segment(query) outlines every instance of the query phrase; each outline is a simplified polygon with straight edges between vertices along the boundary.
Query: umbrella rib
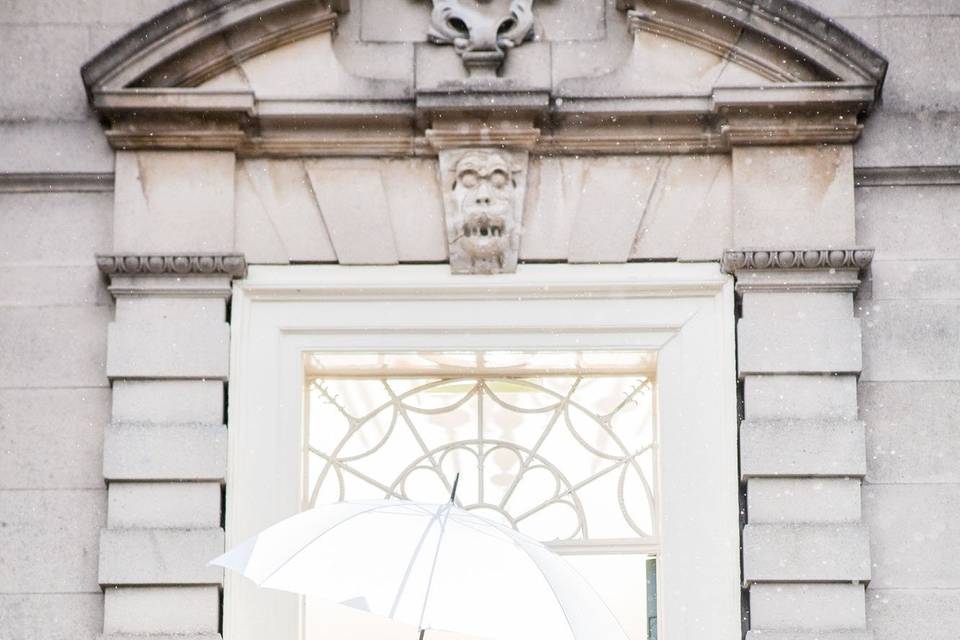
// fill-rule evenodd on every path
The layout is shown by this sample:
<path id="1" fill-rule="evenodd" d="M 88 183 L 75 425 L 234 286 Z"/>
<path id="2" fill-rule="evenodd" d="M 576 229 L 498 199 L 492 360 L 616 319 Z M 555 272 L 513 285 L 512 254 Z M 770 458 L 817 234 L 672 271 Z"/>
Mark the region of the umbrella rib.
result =
<path id="1" fill-rule="evenodd" d="M 262 586 L 297 556 L 318 539 L 343 524 L 361 515 L 383 508 L 395 505 L 385 504 L 380 504 L 351 515 L 336 523 L 314 536 L 299 549 L 292 554 L 257 584 Z"/>
<path id="2" fill-rule="evenodd" d="M 410 576 L 414 564 L 419 555 L 428 534 L 439 517 L 439 509 L 437 513 L 432 513 L 430 520 L 425 528 L 411 557 L 398 589 L 396 597 L 390 611 L 389 617 L 392 618 L 395 614 L 407 582 Z"/>
<path id="3" fill-rule="evenodd" d="M 453 508 L 452 502 L 445 506 L 447 507 L 441 526 L 433 561 L 431 568 L 426 590 L 424 596 L 418 627 L 423 630 L 423 624 L 431 589 L 437 563 L 444 536 L 446 525 Z"/>

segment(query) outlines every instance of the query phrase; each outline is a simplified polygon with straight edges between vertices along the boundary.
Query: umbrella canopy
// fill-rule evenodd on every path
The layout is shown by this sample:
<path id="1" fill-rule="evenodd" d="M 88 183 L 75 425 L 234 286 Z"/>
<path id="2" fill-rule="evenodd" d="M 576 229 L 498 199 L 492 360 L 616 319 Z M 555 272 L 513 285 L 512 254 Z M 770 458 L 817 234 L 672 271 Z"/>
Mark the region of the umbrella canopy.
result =
<path id="1" fill-rule="evenodd" d="M 430 504 L 396 500 L 389 501 L 347 502 L 319 506 L 282 521 L 211 562 L 240 573 L 262 587 L 318 597 L 427 629 L 445 630 L 500 640 L 548 638 L 552 640 L 626 640 L 626 634 L 598 594 L 567 562 L 531 538 L 448 503 Z"/>

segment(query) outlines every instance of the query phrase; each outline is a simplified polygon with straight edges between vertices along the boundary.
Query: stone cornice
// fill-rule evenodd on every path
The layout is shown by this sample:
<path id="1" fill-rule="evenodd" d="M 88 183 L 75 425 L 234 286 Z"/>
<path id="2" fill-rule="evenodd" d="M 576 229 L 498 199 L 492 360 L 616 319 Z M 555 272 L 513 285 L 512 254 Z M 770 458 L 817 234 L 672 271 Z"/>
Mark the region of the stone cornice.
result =
<path id="1" fill-rule="evenodd" d="M 246 273 L 246 261 L 242 254 L 197 254 L 136 255 L 124 254 L 96 255 L 97 265 L 100 271 L 110 276 L 176 276 L 181 277 L 218 275 L 241 279 Z"/>
<path id="2" fill-rule="evenodd" d="M 721 260 L 721 266 L 726 273 L 735 273 L 744 270 L 809 270 L 816 269 L 860 271 L 868 266 L 872 260 L 874 253 L 873 249 L 856 248 L 852 249 L 790 249 L 782 250 L 760 249 L 741 249 L 725 250 Z"/>
<path id="3" fill-rule="evenodd" d="M 872 87 L 821 82 L 717 89 L 704 96 L 645 96 L 610 98 L 577 94 L 561 85 L 554 96 L 545 91 L 517 102 L 515 93 L 450 94 L 376 100 L 262 99 L 243 91 L 224 92 L 193 89 L 123 89 L 96 92 L 93 103 L 109 124 L 106 135 L 116 149 L 229 149 L 245 156 L 405 156 L 435 153 L 436 147 L 454 143 L 458 133 L 443 124 L 470 116 L 514 123 L 495 132 L 507 139 L 483 142 L 528 148 L 535 153 L 567 154 L 602 153 L 668 153 L 723 152 L 739 145 L 853 143 L 862 131 L 857 117 L 871 101 Z"/>
<path id="4" fill-rule="evenodd" d="M 737 277 L 736 291 L 741 294 L 747 292 L 771 292 L 794 291 L 855 293 L 860 285 L 859 273 L 868 266 L 873 257 L 874 250 L 862 248 L 842 249 L 737 249 L 724 251 L 721 261 L 722 270 Z"/>
<path id="5" fill-rule="evenodd" d="M 732 58 L 746 58 L 740 62 L 764 74 L 774 71 L 768 61 L 753 57 L 749 48 L 730 42 L 720 34 L 730 25 L 735 25 L 801 57 L 809 64 L 845 82 L 866 82 L 874 85 L 875 95 L 879 96 L 889 63 L 882 55 L 833 20 L 799 2 L 782 0 L 617 0 L 617 7 L 630 13 L 634 28 L 643 28 L 709 50 L 731 48 Z M 704 11 L 710 12 L 714 25 L 724 25 L 711 38 L 710 27 L 690 30 L 687 18 L 691 12 Z"/>
<path id="6" fill-rule="evenodd" d="M 337 14 L 349 10 L 349 0 L 329 0 L 323 3 L 312 0 L 188 0 L 171 8 L 124 35 L 84 65 L 80 73 L 91 100 L 98 90 L 140 86 L 196 86 L 246 59 L 287 43 L 335 28 Z"/>

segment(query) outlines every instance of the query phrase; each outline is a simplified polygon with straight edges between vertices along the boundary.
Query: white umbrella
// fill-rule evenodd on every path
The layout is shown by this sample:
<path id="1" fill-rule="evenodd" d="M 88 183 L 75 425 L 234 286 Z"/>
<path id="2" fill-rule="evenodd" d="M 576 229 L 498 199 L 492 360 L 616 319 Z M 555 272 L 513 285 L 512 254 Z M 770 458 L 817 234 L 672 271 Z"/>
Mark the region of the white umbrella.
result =
<path id="1" fill-rule="evenodd" d="M 339 503 L 315 507 L 278 523 L 210 562 L 241 573 L 259 586 L 322 598 L 416 626 L 421 630 L 445 630 L 500 640 L 524 639 L 626 640 L 626 634 L 598 594 L 568 563 L 535 540 L 456 506 L 452 501 L 439 505 L 398 500 Z"/>

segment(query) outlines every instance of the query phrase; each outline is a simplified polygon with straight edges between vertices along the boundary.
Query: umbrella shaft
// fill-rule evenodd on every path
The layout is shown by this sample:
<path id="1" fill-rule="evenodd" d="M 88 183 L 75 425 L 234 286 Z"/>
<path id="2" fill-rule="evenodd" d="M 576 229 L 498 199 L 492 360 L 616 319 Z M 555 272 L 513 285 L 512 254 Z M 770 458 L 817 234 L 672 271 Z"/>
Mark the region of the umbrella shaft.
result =
<path id="1" fill-rule="evenodd" d="M 419 640 L 424 640 L 425 633 L 425 629 L 421 629 L 419 633 Z"/>

